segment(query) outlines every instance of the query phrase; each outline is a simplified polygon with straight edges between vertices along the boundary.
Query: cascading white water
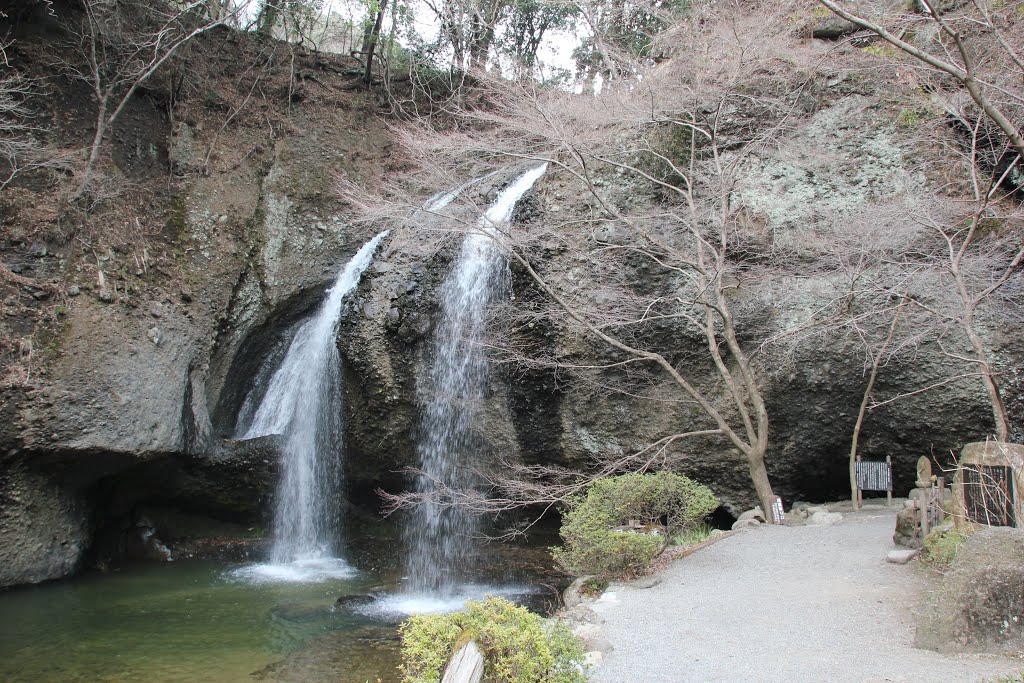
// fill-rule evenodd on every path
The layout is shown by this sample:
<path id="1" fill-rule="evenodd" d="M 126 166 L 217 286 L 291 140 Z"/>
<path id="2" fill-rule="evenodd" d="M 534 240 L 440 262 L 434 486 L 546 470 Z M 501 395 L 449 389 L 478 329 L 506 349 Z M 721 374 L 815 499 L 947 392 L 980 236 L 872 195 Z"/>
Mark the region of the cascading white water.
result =
<path id="1" fill-rule="evenodd" d="M 243 405 L 236 431 L 240 440 L 272 435 L 282 435 L 280 476 L 277 492 L 271 565 L 260 565 L 254 573 L 267 578 L 285 580 L 308 580 L 350 573 L 347 563 L 335 557 L 338 529 L 342 434 L 341 413 L 342 386 L 336 338 L 344 299 L 358 284 L 378 245 L 388 232 L 382 232 L 362 247 L 343 268 L 316 314 L 299 324 L 284 359 L 273 375 L 261 400 L 252 391 Z"/>
<path id="2" fill-rule="evenodd" d="M 440 211 L 450 204 L 466 190 L 479 184 L 501 173 L 501 169 L 492 172 L 469 181 L 451 190 L 442 191 L 437 193 L 428 199 L 423 205 L 423 209 L 427 211 Z"/>
<path id="3" fill-rule="evenodd" d="M 479 231 L 464 237 L 459 256 L 441 289 L 441 317 L 429 382 L 420 395 L 423 406 L 418 447 L 421 473 L 415 485 L 420 493 L 435 490 L 438 481 L 453 489 L 467 489 L 475 484 L 473 472 L 479 447 L 474 442 L 472 426 L 482 402 L 487 383 L 488 363 L 482 345 L 487 307 L 508 287 L 505 262 L 490 233 L 507 223 L 518 201 L 547 170 L 545 164 L 526 171 L 500 193 L 478 224 Z M 408 582 L 405 591 L 416 594 L 450 595 L 456 591 L 472 561 L 472 538 L 477 530 L 476 517 L 463 510 L 427 502 L 417 506 L 406 532 Z M 437 195 L 435 203 L 452 200 L 457 192 Z"/>

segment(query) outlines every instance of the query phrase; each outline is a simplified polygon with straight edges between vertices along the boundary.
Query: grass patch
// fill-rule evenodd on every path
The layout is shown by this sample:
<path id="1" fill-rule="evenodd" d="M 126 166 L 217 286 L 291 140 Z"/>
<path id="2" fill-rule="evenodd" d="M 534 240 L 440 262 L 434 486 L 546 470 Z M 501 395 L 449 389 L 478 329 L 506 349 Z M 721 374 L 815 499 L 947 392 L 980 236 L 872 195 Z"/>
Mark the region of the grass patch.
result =
<path id="1" fill-rule="evenodd" d="M 974 530 L 970 527 L 953 527 L 947 530 L 935 530 L 928 534 L 924 541 L 921 557 L 922 564 L 940 570 L 948 568 L 956 557 L 961 547 Z"/>
<path id="2" fill-rule="evenodd" d="M 672 543 L 673 546 L 687 547 L 699 544 L 710 539 L 712 535 L 713 530 L 706 522 L 685 530 L 674 536 Z"/>

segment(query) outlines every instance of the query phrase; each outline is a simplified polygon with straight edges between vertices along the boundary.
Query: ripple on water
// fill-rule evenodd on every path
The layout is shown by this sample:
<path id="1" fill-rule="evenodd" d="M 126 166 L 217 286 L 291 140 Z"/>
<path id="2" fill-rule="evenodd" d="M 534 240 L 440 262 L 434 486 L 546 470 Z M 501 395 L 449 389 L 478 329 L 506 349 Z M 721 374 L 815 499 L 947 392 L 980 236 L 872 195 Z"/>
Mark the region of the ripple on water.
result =
<path id="1" fill-rule="evenodd" d="M 357 571 L 341 558 L 312 558 L 277 564 L 270 563 L 246 565 L 227 572 L 226 578 L 231 581 L 253 584 L 288 583 L 313 583 L 350 578 L 356 575 Z"/>

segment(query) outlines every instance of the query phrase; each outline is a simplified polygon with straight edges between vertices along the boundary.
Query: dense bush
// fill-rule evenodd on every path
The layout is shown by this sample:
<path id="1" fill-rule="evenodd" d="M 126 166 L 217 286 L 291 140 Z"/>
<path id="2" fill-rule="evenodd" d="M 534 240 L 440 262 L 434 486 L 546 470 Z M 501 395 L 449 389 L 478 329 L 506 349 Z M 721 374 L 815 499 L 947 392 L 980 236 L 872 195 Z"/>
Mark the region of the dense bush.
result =
<path id="1" fill-rule="evenodd" d="M 668 472 L 653 474 L 632 474 L 595 480 L 588 488 L 586 494 L 569 499 L 560 533 L 565 546 L 553 550 L 554 558 L 567 569 L 578 574 L 620 575 L 634 573 L 646 567 L 675 536 L 699 523 L 719 505 L 710 489 L 683 476 Z M 661 533 L 654 534 L 616 529 L 633 521 L 642 528 L 657 529 Z"/>
<path id="2" fill-rule="evenodd" d="M 504 599 L 491 597 L 481 601 L 468 603 L 463 611 L 445 614 L 416 615 L 404 622 L 400 629 L 402 640 L 402 670 L 404 683 L 436 683 L 440 681 L 448 660 L 465 643 L 475 639 L 485 657 L 485 680 L 489 683 L 586 683 L 582 665 L 584 651 L 581 642 L 560 622 L 545 623 L 542 618 Z"/>

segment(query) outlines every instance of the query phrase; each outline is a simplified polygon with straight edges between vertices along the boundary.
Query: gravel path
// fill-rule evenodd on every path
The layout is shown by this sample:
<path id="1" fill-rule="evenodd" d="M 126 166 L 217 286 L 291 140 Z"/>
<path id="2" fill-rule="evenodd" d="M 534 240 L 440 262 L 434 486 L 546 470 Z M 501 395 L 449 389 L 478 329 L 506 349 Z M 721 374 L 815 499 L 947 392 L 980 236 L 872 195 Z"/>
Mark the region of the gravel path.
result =
<path id="1" fill-rule="evenodd" d="M 989 656 L 965 655 L 953 657 L 912 648 L 914 626 L 910 613 L 927 582 L 914 565 L 900 566 L 885 562 L 895 522 L 895 511 L 870 508 L 857 514 L 845 514 L 842 523 L 826 527 L 763 527 L 730 536 L 675 563 L 656 576 L 626 584 L 614 584 L 592 607 L 606 622 L 601 626 L 614 648 L 591 674 L 595 683 L 728 682 L 816 683 L 884 681 L 942 683 L 975 682 L 1024 669 L 1024 662 Z"/>

